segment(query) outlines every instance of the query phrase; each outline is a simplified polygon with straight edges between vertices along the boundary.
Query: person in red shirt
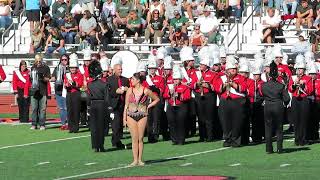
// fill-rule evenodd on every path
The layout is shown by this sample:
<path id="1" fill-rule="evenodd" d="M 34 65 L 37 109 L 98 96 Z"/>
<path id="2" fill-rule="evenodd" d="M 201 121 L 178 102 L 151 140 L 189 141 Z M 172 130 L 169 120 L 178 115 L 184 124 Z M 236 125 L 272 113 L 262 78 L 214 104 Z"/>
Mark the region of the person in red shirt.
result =
<path id="1" fill-rule="evenodd" d="M 162 97 L 164 97 L 162 95 L 164 91 L 164 81 L 163 77 L 156 74 L 158 67 L 156 59 L 156 57 L 152 55 L 150 55 L 148 59 L 148 67 L 149 73 L 146 77 L 146 81 L 148 84 L 151 91 L 160 98 L 160 102 L 154 107 L 149 110 L 148 123 L 148 142 L 150 143 L 154 143 L 158 141 L 159 135 L 161 133 L 163 137 L 164 140 L 168 140 L 169 136 L 168 127 L 167 119 L 166 121 L 164 110 L 164 102 Z"/>
<path id="2" fill-rule="evenodd" d="M 2 65 L 0 65 L 0 83 L 4 81 L 6 79 L 6 75 L 2 67 Z"/>
<path id="3" fill-rule="evenodd" d="M 262 104 L 263 104 L 263 98 L 260 94 L 261 89 L 262 85 L 264 82 L 261 78 L 262 68 L 263 70 L 262 62 L 263 60 L 256 59 L 253 66 L 251 70 L 252 75 L 253 73 L 254 86 L 254 90 L 252 95 L 249 101 L 253 104 L 251 114 L 251 118 L 252 129 L 251 134 L 252 142 L 256 144 L 258 144 L 262 143 L 262 137 L 264 137 L 264 108 Z"/>
<path id="4" fill-rule="evenodd" d="M 30 76 L 29 74 L 30 72 L 27 68 L 27 64 L 24 60 L 20 61 L 19 69 L 14 71 L 13 70 L 12 85 L 14 93 L 16 96 L 18 104 L 19 112 L 19 119 L 21 123 L 28 123 L 29 119 L 30 97 L 29 99 Z"/>
<path id="5" fill-rule="evenodd" d="M 169 84 L 165 87 L 164 98 L 168 101 L 168 105 L 166 113 L 169 124 L 170 130 L 169 129 L 171 139 L 174 146 L 175 145 L 184 145 L 186 136 L 185 131 L 185 126 L 186 128 L 185 120 L 188 116 L 188 102 L 191 98 L 191 91 L 189 87 L 183 84 L 182 83 L 182 75 L 180 71 L 181 71 L 179 66 L 178 66 L 174 68 L 173 74 L 174 84 Z"/>
<path id="6" fill-rule="evenodd" d="M 164 71 L 165 85 L 172 84 L 173 84 L 172 72 L 173 62 L 172 57 L 170 56 L 166 56 L 164 60 Z"/>
<path id="7" fill-rule="evenodd" d="M 224 75 L 225 73 L 226 72 L 222 71 L 221 63 L 219 57 L 215 56 L 213 58 L 213 63 L 212 61 L 213 67 L 212 65 L 211 70 L 219 75 L 220 77 Z"/>
<path id="8" fill-rule="evenodd" d="M 312 79 L 312 85 L 314 90 L 310 96 L 308 96 L 310 104 L 310 118 L 308 122 L 307 129 L 308 129 L 307 134 L 307 140 L 311 141 L 309 142 L 314 142 L 318 140 L 319 138 L 319 114 L 320 110 L 318 105 L 319 105 L 318 101 L 320 100 L 318 98 L 317 100 L 317 95 L 319 88 L 319 77 L 317 74 L 318 69 L 316 64 L 314 63 L 316 62 L 310 62 L 312 63 L 308 63 L 308 74 Z"/>
<path id="9" fill-rule="evenodd" d="M 202 59 L 200 63 L 200 70 L 195 73 L 192 78 L 191 87 L 194 89 L 195 95 L 196 110 L 198 118 L 200 139 L 198 140 L 201 142 L 205 141 L 210 142 L 217 138 L 213 131 L 214 126 L 218 125 L 217 121 L 216 108 L 217 94 L 218 90 L 216 85 L 221 84 L 221 80 L 218 75 L 210 70 L 210 61 L 209 56 Z"/>
<path id="10" fill-rule="evenodd" d="M 165 52 L 162 52 L 165 50 L 161 50 L 161 49 L 157 51 L 157 53 L 156 57 L 158 66 L 156 74 L 163 77 L 164 75 L 164 64 Z"/>
<path id="11" fill-rule="evenodd" d="M 228 56 L 226 64 L 226 75 L 221 77 L 221 81 L 219 89 L 220 91 L 220 98 L 219 113 L 224 135 L 225 140 L 223 144 L 224 147 L 230 147 L 228 146 L 237 147 L 241 147 L 241 131 L 246 112 L 245 109 L 246 98 L 247 86 L 245 78 L 237 73 L 236 59 L 232 56 Z"/>
<path id="12" fill-rule="evenodd" d="M 303 55 L 299 54 L 296 58 L 296 62 L 295 67 L 296 71 L 296 75 L 294 76 L 290 79 L 288 88 L 290 93 L 292 93 L 292 106 L 293 112 L 292 110 L 293 116 L 292 116 L 294 124 L 295 140 L 295 145 L 300 146 L 304 146 L 307 142 L 306 140 L 307 122 L 309 118 L 310 106 L 308 98 L 312 93 L 313 92 L 312 79 L 311 77 L 305 74 L 306 66 Z"/>
<path id="13" fill-rule="evenodd" d="M 279 73 L 279 77 L 282 79 L 284 84 L 287 85 L 288 85 L 290 79 L 292 75 L 292 73 L 288 66 L 289 65 L 282 64 L 283 58 L 283 54 L 281 48 L 282 47 L 275 46 L 274 49 L 274 54 L 275 60 L 274 60 L 277 65 Z"/>
<path id="14" fill-rule="evenodd" d="M 225 70 L 226 64 L 226 57 L 227 57 L 225 48 L 223 47 L 221 47 L 220 50 L 220 55 L 221 69 L 221 70 L 224 74 L 225 72 L 226 68 Z"/>
<path id="15" fill-rule="evenodd" d="M 74 53 L 70 55 L 70 60 L 69 67 L 70 72 L 66 73 L 65 77 L 64 78 L 64 84 L 67 90 L 67 95 L 66 99 L 68 115 L 68 121 L 69 133 L 77 133 L 79 130 L 80 112 L 81 100 L 81 96 L 80 89 L 83 85 L 84 80 L 83 79 L 84 76 L 78 71 L 78 56 Z"/>

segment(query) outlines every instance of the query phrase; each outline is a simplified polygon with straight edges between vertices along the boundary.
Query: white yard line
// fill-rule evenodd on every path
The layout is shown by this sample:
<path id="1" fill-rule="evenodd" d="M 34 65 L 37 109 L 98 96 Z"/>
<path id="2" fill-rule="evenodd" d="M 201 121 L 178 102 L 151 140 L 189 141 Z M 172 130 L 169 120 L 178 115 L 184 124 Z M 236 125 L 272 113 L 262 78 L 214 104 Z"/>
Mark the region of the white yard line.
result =
<path id="1" fill-rule="evenodd" d="M 84 165 L 88 166 L 93 165 L 98 163 L 94 162 L 91 162 L 93 163 L 87 163 Z"/>
<path id="2" fill-rule="evenodd" d="M 37 166 L 42 165 L 49 164 L 51 162 L 41 162 L 37 163 Z"/>
<path id="3" fill-rule="evenodd" d="M 192 163 L 191 163 L 186 163 L 179 166 L 183 167 L 192 165 Z"/>
<path id="4" fill-rule="evenodd" d="M 281 164 L 280 167 L 286 167 L 292 165 L 290 164 Z"/>
<path id="5" fill-rule="evenodd" d="M 4 164 L 4 162 L 0 161 L 0 164 Z"/>
<path id="6" fill-rule="evenodd" d="M 64 177 L 62 177 L 54 179 L 55 180 L 60 180 L 71 179 L 86 176 L 96 174 L 108 172 L 118 170 L 131 168 L 133 166 L 125 165 L 127 166 L 122 166 L 114 168 L 106 169 L 105 170 L 95 171 L 87 173 L 76 175 Z M 225 147 L 223 148 L 214 149 L 206 151 L 205 151 L 189 154 L 178 156 L 165 158 L 165 160 L 170 160 L 177 159 L 181 158 L 194 156 L 204 154 L 214 152 L 221 151 L 231 148 L 229 147 Z"/>
<path id="7" fill-rule="evenodd" d="M 29 143 L 17 145 L 13 145 L 9 146 L 0 147 L 0 150 L 11 148 L 20 147 L 29 146 L 33 145 L 42 144 L 54 142 L 64 141 L 68 140 L 77 139 L 88 137 L 90 137 L 90 135 L 86 135 L 82 136 L 79 136 L 67 138 L 64 138 L 52 140 L 44 141 Z"/>
<path id="8" fill-rule="evenodd" d="M 236 163 L 234 164 L 228 165 L 232 167 L 239 166 L 242 164 L 240 163 Z"/>

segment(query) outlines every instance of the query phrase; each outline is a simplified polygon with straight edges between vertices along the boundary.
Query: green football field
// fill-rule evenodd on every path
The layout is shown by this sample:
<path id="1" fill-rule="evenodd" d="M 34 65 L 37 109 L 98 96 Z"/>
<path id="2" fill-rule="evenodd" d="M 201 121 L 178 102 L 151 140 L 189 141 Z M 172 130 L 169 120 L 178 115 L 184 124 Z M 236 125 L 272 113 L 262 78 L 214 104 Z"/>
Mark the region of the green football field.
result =
<path id="1" fill-rule="evenodd" d="M 45 131 L 33 130 L 29 130 L 30 125 L 10 125 L 0 124 L 0 179 L 5 180 L 26 179 L 24 180 L 35 179 L 43 180 L 48 179 L 84 179 L 106 177 L 145 176 L 170 175 L 205 175 L 226 176 L 237 179 L 286 179 L 290 180 L 295 179 L 303 180 L 312 179 L 319 179 L 320 161 L 320 143 L 302 147 L 297 147 L 293 146 L 292 138 L 288 135 L 284 143 L 285 154 L 273 154 L 269 155 L 265 153 L 265 144 L 238 148 L 223 148 L 221 141 L 210 143 L 197 143 L 198 137 L 187 139 L 187 144 L 182 146 L 172 146 L 170 141 L 164 142 L 159 142 L 155 144 L 145 144 L 144 159 L 147 164 L 143 167 L 131 167 L 127 166 L 132 160 L 131 150 L 116 150 L 111 148 L 110 136 L 106 137 L 105 147 L 109 151 L 104 153 L 94 153 L 90 147 L 90 136 L 88 131 L 75 134 L 70 134 L 65 131 L 60 131 L 57 127 L 52 126 Z M 130 137 L 126 133 L 123 140 L 124 144 L 130 144 Z"/>

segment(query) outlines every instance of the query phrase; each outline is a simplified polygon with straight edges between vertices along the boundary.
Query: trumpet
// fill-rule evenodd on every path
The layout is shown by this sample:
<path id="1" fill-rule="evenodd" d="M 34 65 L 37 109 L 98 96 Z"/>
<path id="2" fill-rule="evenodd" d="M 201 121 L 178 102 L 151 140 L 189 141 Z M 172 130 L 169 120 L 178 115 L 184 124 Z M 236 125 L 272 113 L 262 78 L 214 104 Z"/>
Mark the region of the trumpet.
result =
<path id="1" fill-rule="evenodd" d="M 231 74 L 230 73 L 226 73 L 227 81 L 226 82 L 226 86 L 227 96 L 229 97 L 230 96 L 231 82 L 232 84 Z"/>
<path id="2" fill-rule="evenodd" d="M 304 88 L 303 89 L 304 84 L 301 84 L 300 81 L 302 76 L 300 74 L 299 76 L 298 74 L 297 79 L 295 83 L 295 85 L 296 85 L 298 90 L 297 94 L 300 95 L 301 93 L 306 94 L 308 94 L 303 90 Z"/>
<path id="3" fill-rule="evenodd" d="M 254 80 L 254 102 L 256 102 L 257 96 L 257 80 Z"/>
<path id="4" fill-rule="evenodd" d="M 177 92 L 175 90 L 176 84 L 173 84 L 173 88 L 171 93 L 170 91 L 170 95 L 173 101 L 173 106 L 176 106 L 176 99 L 178 96 Z"/>

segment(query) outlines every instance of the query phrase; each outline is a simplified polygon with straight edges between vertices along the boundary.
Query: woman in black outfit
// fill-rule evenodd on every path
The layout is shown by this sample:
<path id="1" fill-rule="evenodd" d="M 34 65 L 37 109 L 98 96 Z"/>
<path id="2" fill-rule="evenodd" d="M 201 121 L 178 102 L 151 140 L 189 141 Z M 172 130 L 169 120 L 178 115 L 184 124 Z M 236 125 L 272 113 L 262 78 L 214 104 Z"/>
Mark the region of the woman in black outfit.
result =
<path id="1" fill-rule="evenodd" d="M 278 73 L 278 69 L 276 64 L 273 61 L 270 65 L 270 80 L 263 84 L 261 90 L 261 94 L 265 101 L 264 109 L 265 129 L 266 148 L 266 152 L 269 154 L 273 153 L 272 138 L 272 131 L 274 126 L 275 128 L 277 139 L 277 153 L 282 153 L 283 147 L 283 123 L 285 110 L 285 106 L 287 106 L 290 100 L 289 96 L 288 91 L 285 86 L 277 81 Z"/>

